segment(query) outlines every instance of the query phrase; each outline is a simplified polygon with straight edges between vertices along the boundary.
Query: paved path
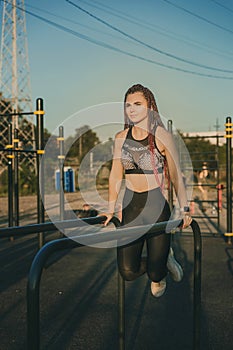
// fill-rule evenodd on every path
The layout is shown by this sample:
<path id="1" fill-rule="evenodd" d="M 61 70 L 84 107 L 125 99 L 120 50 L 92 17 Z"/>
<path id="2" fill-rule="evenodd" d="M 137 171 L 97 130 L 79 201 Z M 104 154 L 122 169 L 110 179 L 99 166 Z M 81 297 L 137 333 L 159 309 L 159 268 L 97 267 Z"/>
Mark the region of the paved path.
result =
<path id="1" fill-rule="evenodd" d="M 52 257 L 42 275 L 41 288 L 41 350 L 48 350 L 117 350 L 117 288 L 116 253 L 114 249 L 102 249 L 85 247 L 59 253 Z M 168 275 L 168 284 L 166 292 L 161 298 L 156 299 L 151 296 L 147 277 L 143 276 L 137 280 L 126 284 L 126 350 L 191 350 L 193 333 L 192 326 L 193 268 L 193 239 L 191 231 L 187 230 L 182 233 L 177 233 L 173 239 L 173 244 L 176 255 L 183 267 L 185 272 L 184 279 L 179 283 L 173 282 Z M 233 246 L 227 244 L 221 236 L 215 233 L 213 221 L 198 219 L 202 232 L 203 249 L 202 270 L 202 317 L 201 350 L 229 350 L 233 349 L 232 332 L 233 318 L 232 314 L 233 304 Z M 37 248 L 37 237 L 33 236 L 16 239 L 12 242 L 6 239 L 0 240 L 0 308 L 1 312 L 0 329 L 0 350 L 26 350 L 26 294 L 27 276 L 32 260 Z"/>

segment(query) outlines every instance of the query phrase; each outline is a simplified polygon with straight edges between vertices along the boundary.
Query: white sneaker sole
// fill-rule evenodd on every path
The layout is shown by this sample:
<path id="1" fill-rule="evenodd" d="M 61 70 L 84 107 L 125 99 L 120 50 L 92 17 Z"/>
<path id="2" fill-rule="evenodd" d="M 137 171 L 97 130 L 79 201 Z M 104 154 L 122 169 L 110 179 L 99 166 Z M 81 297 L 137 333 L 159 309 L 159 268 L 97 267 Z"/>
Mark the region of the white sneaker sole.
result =
<path id="1" fill-rule="evenodd" d="M 169 272 L 171 275 L 172 279 L 176 282 L 180 282 L 182 280 L 183 276 L 183 270 L 179 263 L 175 260 L 173 253 L 174 252 L 170 253 L 169 254 L 167 264 L 167 268 Z"/>
<path id="2" fill-rule="evenodd" d="M 161 297 L 164 293 L 166 289 L 166 280 L 164 279 L 160 281 L 159 284 L 152 281 L 151 284 L 151 292 L 153 296 L 159 298 L 157 297 Z"/>

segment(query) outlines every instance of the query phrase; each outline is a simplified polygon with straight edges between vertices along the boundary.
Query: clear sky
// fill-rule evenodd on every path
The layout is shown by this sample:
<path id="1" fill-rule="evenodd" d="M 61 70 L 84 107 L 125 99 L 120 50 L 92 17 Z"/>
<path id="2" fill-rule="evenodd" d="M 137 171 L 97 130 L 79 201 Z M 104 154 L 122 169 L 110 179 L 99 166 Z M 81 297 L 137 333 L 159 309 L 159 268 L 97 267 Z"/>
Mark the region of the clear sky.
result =
<path id="1" fill-rule="evenodd" d="M 233 0 L 198 0 L 194 1 L 176 0 L 146 0 L 140 1 L 114 0 L 72 0 L 72 4 L 65 0 L 50 1 L 46 0 L 25 0 L 26 10 L 64 27 L 58 28 L 28 14 L 26 15 L 32 92 L 33 101 L 38 97 L 43 97 L 45 102 L 45 126 L 51 131 L 71 115 L 82 109 L 98 104 L 113 102 L 122 102 L 125 91 L 134 83 L 141 83 L 149 87 L 154 92 L 161 115 L 168 119 L 172 119 L 176 127 L 183 132 L 215 130 L 216 120 L 220 125 L 220 130 L 224 130 L 224 123 L 227 116 L 233 116 Z M 110 121 L 121 122 L 124 116 L 119 115 L 119 119 Z M 110 49 L 102 45 L 109 45 Z M 79 35 L 87 37 L 82 39 Z"/>

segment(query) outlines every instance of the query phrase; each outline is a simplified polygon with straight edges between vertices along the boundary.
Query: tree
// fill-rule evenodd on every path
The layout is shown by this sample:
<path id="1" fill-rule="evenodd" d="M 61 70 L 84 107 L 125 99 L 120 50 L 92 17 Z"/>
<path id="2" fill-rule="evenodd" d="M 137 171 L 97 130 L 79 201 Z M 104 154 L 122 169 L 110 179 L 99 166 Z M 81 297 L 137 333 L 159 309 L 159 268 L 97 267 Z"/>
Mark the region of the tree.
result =
<path id="1" fill-rule="evenodd" d="M 69 158 L 77 158 L 79 162 L 80 163 L 85 155 L 98 144 L 100 143 L 100 141 L 96 133 L 91 130 L 89 126 L 85 125 L 84 126 L 75 130 L 76 133 L 74 137 L 70 136 L 65 142 L 65 147 L 68 151 L 67 156 Z"/>
<path id="2" fill-rule="evenodd" d="M 216 145 L 210 143 L 210 141 L 199 137 L 194 137 L 196 138 L 190 137 L 192 138 L 184 138 L 184 141 L 188 150 L 190 154 L 191 159 L 193 163 L 193 168 L 197 170 L 201 169 L 203 165 L 203 162 L 208 162 L 208 168 L 213 170 L 216 169 Z"/>

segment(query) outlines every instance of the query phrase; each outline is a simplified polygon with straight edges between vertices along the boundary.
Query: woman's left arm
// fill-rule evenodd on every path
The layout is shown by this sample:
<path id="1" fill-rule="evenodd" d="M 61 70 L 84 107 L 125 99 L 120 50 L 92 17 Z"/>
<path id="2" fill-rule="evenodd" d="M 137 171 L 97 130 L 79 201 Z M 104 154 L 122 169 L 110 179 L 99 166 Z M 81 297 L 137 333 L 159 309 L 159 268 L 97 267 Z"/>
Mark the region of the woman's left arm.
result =
<path id="1" fill-rule="evenodd" d="M 180 166 L 179 156 L 177 150 L 172 134 L 162 127 L 158 127 L 156 131 L 156 142 L 157 146 L 162 154 L 166 157 L 170 178 L 175 190 L 176 195 L 178 199 L 181 210 L 182 216 L 184 223 L 183 228 L 184 228 L 190 225 L 192 220 L 188 209 L 189 207 L 187 195 Z"/>

